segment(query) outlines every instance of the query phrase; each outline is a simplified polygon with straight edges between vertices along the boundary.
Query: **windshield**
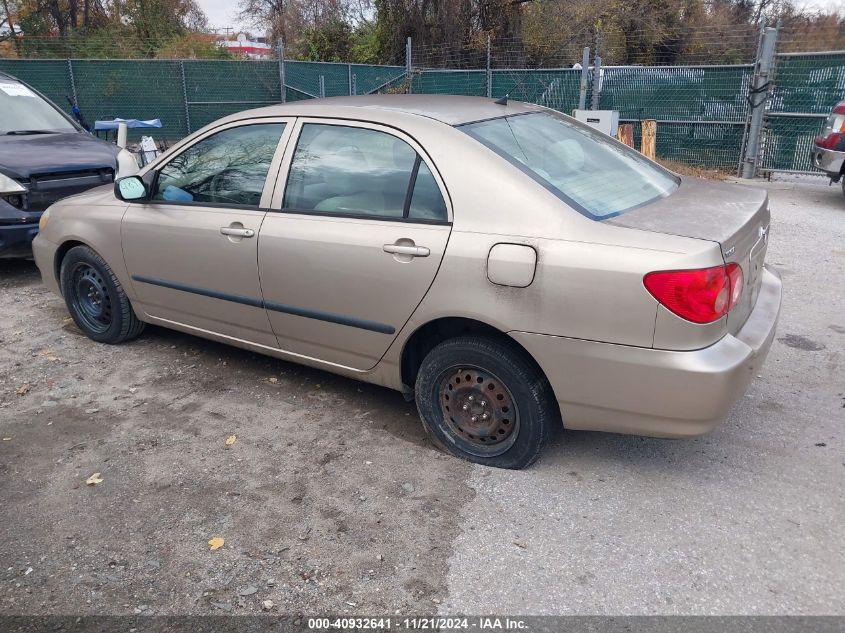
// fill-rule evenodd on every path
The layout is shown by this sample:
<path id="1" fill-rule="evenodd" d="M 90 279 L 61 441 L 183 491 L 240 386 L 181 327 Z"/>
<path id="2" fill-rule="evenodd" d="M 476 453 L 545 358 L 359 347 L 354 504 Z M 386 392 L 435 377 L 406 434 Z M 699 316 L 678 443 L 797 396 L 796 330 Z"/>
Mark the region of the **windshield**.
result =
<path id="1" fill-rule="evenodd" d="M 460 128 L 519 167 L 581 213 L 593 219 L 602 219 L 616 216 L 669 194 L 677 188 L 679 182 L 671 173 L 652 163 L 633 150 L 590 128 L 580 126 L 562 116 L 549 113 L 533 113 L 500 118 L 465 125 Z"/>
<path id="2" fill-rule="evenodd" d="M 74 132 L 78 130 L 53 106 L 27 87 L 18 82 L 0 78 L 0 110 L 3 114 L 0 118 L 0 134 L 46 131 Z"/>

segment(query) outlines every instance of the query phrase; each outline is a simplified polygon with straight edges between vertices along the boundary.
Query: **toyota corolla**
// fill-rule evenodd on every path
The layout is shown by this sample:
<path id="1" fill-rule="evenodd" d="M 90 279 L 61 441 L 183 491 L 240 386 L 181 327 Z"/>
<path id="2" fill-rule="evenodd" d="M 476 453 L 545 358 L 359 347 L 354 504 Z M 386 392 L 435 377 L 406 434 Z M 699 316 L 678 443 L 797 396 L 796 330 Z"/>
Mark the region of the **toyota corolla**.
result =
<path id="1" fill-rule="evenodd" d="M 534 105 L 464 97 L 392 95 L 313 100 L 257 109 L 226 117 L 189 136 L 136 175 L 57 203 L 44 216 L 33 249 L 46 286 L 62 295 L 77 326 L 95 341 L 115 344 L 137 337 L 148 322 L 396 389 L 415 399 L 424 425 L 436 445 L 462 458 L 493 466 L 520 469 L 535 460 L 555 427 L 681 438 L 709 432 L 728 412 L 758 372 L 770 346 L 780 310 L 782 282 L 765 263 L 770 217 L 766 193 L 760 189 L 680 177 L 568 116 Z"/>

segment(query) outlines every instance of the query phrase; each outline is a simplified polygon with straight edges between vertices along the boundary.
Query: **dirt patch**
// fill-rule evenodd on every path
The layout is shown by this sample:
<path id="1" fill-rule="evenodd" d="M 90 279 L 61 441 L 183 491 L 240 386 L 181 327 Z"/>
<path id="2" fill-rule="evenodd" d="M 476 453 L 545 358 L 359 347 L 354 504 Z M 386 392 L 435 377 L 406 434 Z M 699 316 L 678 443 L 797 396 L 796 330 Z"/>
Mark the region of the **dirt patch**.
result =
<path id="1" fill-rule="evenodd" d="M 802 335 L 792 334 L 786 334 L 783 336 L 778 338 L 779 341 L 790 347 L 806 351 L 820 351 L 826 348 L 824 344 L 817 342 Z"/>
<path id="2" fill-rule="evenodd" d="M 129 613 L 162 614 L 259 612 L 264 600 L 272 600 L 277 613 L 432 613 L 445 595 L 444 576 L 460 508 L 473 494 L 466 484 L 468 465 L 434 451 L 425 438 L 414 408 L 397 393 L 158 328 L 149 328 L 140 340 L 123 346 L 101 346 L 74 332 L 60 299 L 42 289 L 33 263 L 1 264 L 0 435 L 0 452 L 0 576 L 5 581 L 0 603 L 1 613 Z M 212 552 L 207 541 L 219 535 L 226 543 Z M 103 483 L 85 485 L 92 473 L 99 473 Z"/>

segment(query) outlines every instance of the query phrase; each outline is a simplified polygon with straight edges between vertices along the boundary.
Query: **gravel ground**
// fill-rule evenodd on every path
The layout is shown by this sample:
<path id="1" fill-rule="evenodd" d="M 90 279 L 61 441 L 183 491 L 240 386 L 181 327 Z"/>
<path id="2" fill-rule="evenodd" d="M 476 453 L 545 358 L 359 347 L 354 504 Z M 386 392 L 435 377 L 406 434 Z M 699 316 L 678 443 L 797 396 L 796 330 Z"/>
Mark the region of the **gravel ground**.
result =
<path id="1" fill-rule="evenodd" d="M 799 182 L 769 183 L 774 218 L 768 260 L 780 269 L 785 283 L 784 309 L 778 335 L 763 372 L 722 428 L 698 440 L 670 441 L 581 432 L 562 433 L 535 467 L 518 473 L 471 466 L 435 452 L 426 441 L 413 407 L 397 393 L 153 327 L 137 342 L 117 347 L 97 345 L 78 333 L 59 298 L 42 289 L 33 263 L 0 260 L 0 614 L 227 614 L 259 612 L 268 599 L 273 613 L 390 613 L 655 614 L 845 614 L 845 534 L 843 423 L 845 419 L 845 200 L 840 189 Z M 225 545 L 212 552 L 208 540 L 223 537 Z M 84 483 L 97 472 L 102 483 Z"/>
<path id="2" fill-rule="evenodd" d="M 66 314 L 62 301 L 44 290 L 32 263 L 2 262 L 1 266 L 0 435 L 0 613 L 192 614 L 261 612 L 264 600 L 272 600 L 275 613 L 432 612 L 443 594 L 445 563 L 458 530 L 457 513 L 473 494 L 466 481 L 469 466 L 439 453 L 428 445 L 414 408 L 397 393 L 158 328 L 150 328 L 141 339 L 123 346 L 100 346 L 83 336 Z M 223 537 L 224 547 L 211 552 L 208 540 Z M 86 485 L 86 480 L 98 471 L 103 483 Z"/>

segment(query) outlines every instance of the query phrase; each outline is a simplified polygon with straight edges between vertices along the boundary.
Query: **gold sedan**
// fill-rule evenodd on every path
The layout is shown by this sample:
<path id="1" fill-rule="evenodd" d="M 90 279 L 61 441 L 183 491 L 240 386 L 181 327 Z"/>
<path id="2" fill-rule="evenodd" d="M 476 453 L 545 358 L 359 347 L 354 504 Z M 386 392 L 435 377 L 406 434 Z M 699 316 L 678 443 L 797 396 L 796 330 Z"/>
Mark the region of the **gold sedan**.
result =
<path id="1" fill-rule="evenodd" d="M 764 264 L 770 219 L 766 193 L 752 188 L 680 178 L 612 139 L 557 112 L 529 104 L 464 97 L 393 95 L 304 101 L 243 112 L 219 120 L 180 142 L 136 175 L 54 204 L 44 216 L 33 248 L 45 285 L 62 295 L 77 326 L 95 341 L 117 344 L 137 336 L 149 322 L 399 390 L 416 401 L 424 425 L 437 445 L 462 458 L 498 467 L 521 468 L 537 459 L 554 426 L 670 437 L 705 434 L 724 418 L 760 368 L 773 338 L 781 301 L 781 280 Z"/>

